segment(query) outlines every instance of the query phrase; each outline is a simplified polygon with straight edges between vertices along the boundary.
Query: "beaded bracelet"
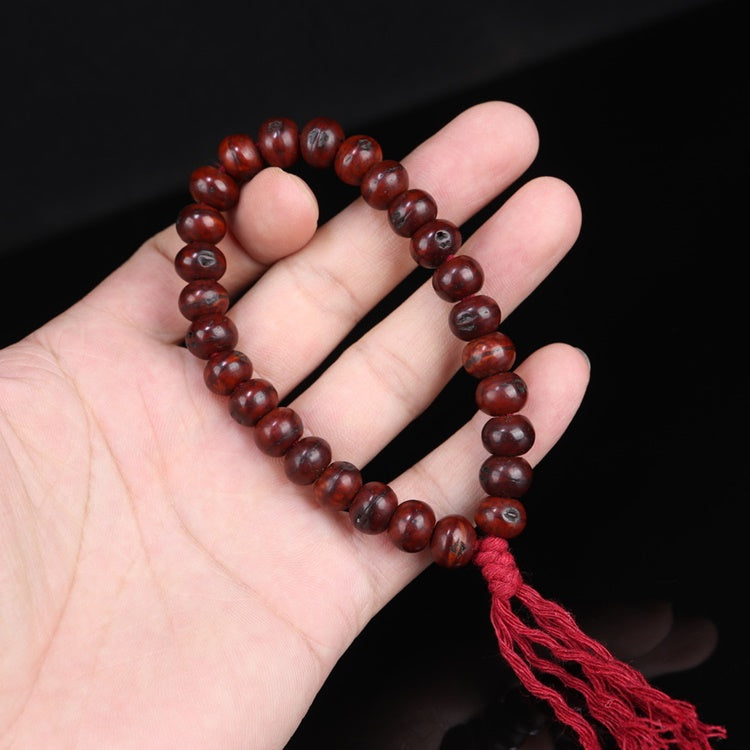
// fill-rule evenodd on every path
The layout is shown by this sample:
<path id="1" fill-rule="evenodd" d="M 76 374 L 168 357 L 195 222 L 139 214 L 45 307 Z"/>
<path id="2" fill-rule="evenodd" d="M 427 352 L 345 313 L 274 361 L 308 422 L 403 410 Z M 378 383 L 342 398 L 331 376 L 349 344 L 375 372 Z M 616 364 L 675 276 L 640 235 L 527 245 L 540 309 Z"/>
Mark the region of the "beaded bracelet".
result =
<path id="1" fill-rule="evenodd" d="M 292 120 L 281 117 L 264 121 L 255 139 L 245 134 L 229 135 L 219 143 L 217 163 L 193 170 L 188 184 L 193 201 L 178 214 L 175 228 L 185 244 L 175 256 L 175 270 L 187 284 L 179 294 L 178 309 L 190 322 L 184 341 L 188 351 L 205 362 L 203 376 L 208 389 L 228 398 L 230 416 L 243 426 L 253 427 L 256 446 L 266 455 L 282 458 L 285 475 L 296 485 L 310 485 L 317 501 L 327 508 L 348 513 L 354 528 L 366 534 L 387 533 L 395 546 L 409 554 L 429 549 L 434 562 L 445 568 L 463 567 L 473 560 L 486 578 L 491 598 L 490 615 L 501 652 L 527 690 L 550 704 L 558 720 L 574 729 L 584 750 L 601 750 L 599 734 L 607 733 L 625 750 L 655 750 L 678 747 L 682 750 L 710 750 L 708 738 L 726 736 L 723 728 L 700 723 L 692 705 L 672 699 L 650 686 L 637 671 L 615 659 L 603 646 L 581 633 L 569 612 L 542 597 L 522 580 L 507 545 L 526 525 L 526 512 L 520 500 L 531 485 L 532 467 L 523 457 L 536 439 L 532 424 L 520 413 L 527 400 L 527 385 L 512 369 L 517 354 L 512 341 L 498 330 L 502 314 L 496 300 L 481 292 L 485 276 L 477 260 L 458 252 L 463 242 L 459 228 L 439 216 L 436 202 L 428 192 L 409 186 L 409 176 L 401 162 L 384 159 L 380 143 L 365 135 L 346 136 L 340 124 L 324 116 L 311 120 L 300 130 Z M 447 319 L 451 333 L 466 343 L 461 357 L 464 370 L 477 379 L 476 404 L 489 417 L 480 436 L 489 456 L 480 464 L 479 481 L 485 493 L 472 520 L 454 513 L 437 520 L 434 510 L 423 500 L 411 499 L 400 502 L 389 484 L 363 480 L 360 470 L 348 461 L 332 459 L 330 444 L 320 436 L 306 435 L 300 414 L 281 404 L 277 391 L 268 380 L 253 377 L 251 358 L 236 349 L 239 331 L 228 316 L 229 294 L 218 282 L 226 270 L 226 259 L 217 245 L 227 233 L 226 212 L 237 205 L 241 187 L 267 165 L 288 169 L 301 158 L 313 168 L 332 168 L 341 181 L 357 188 L 366 204 L 385 213 L 394 233 L 405 238 L 415 263 L 433 271 L 432 286 L 439 297 L 451 304 Z"/>

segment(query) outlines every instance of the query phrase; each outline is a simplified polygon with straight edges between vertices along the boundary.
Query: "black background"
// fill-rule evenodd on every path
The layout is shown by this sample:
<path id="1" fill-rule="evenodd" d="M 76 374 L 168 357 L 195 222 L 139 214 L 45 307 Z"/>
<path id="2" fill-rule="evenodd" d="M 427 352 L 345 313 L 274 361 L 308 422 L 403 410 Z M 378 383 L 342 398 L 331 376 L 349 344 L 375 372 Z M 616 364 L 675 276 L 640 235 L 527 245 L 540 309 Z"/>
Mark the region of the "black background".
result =
<path id="1" fill-rule="evenodd" d="M 720 642 L 710 660 L 693 670 L 654 681 L 668 692 L 697 704 L 702 719 L 729 727 L 731 750 L 748 747 L 743 722 L 747 578 L 744 554 L 746 489 L 745 307 L 747 126 L 744 28 L 740 2 L 675 3 L 668 11 L 617 16 L 618 3 L 598 4 L 611 12 L 578 24 L 555 17 L 514 19 L 503 31 L 500 3 L 493 51 L 477 43 L 461 65 L 467 23 L 441 27 L 441 67 L 430 79 L 417 63 L 421 51 L 404 15 L 376 21 L 393 36 L 367 35 L 368 12 L 348 35 L 359 35 L 360 60 L 382 55 L 386 81 L 310 65 L 304 72 L 285 47 L 264 59 L 280 80 L 291 73 L 311 85 L 289 90 L 291 115 L 301 121 L 322 112 L 336 115 L 335 101 L 347 100 L 339 115 L 347 130 L 371 132 L 396 159 L 468 105 L 487 99 L 508 99 L 527 109 L 541 130 L 540 154 L 527 176 L 553 173 L 573 185 L 583 205 L 583 230 L 574 250 L 503 326 L 524 355 L 551 341 L 564 340 L 583 348 L 592 360 L 592 381 L 580 412 L 568 432 L 535 472 L 531 527 L 513 546 L 520 568 L 538 590 L 574 610 L 598 602 L 660 598 L 672 601 L 679 612 L 707 615 L 719 626 Z M 263 69 L 255 68 L 236 99 L 201 93 L 200 71 L 221 80 L 226 62 L 215 50 L 201 59 L 200 45 L 185 38 L 143 96 L 142 111 L 134 112 L 125 83 L 143 86 L 160 61 L 153 48 L 129 40 L 113 51 L 124 61 L 117 76 L 85 56 L 86 24 L 95 22 L 82 12 L 67 32 L 31 19 L 10 18 L 4 29 L 15 38 L 16 66 L 6 65 L 2 218 L 7 234 L 0 246 L 7 295 L 0 338 L 7 345 L 69 305 L 170 220 L 185 201 L 185 177 L 230 129 L 248 129 L 277 111 L 283 90 L 268 95 Z M 337 729 L 367 710 L 367 698 L 392 686 L 388 655 L 397 654 L 406 632 L 424 639 L 424 662 L 444 657 L 457 639 L 483 638 L 487 627 L 485 592 L 474 570 L 452 575 L 430 569 L 382 611 L 343 657 L 288 749 L 358 746 L 337 738 Z M 466 418 L 466 383 L 460 373 L 431 408 L 368 467 L 376 476 L 393 476 L 441 439 Z M 212 26 L 230 61 L 241 40 L 251 48 L 288 29 L 293 19 L 270 14 L 240 28 L 217 16 Z M 173 27 L 166 21 L 152 24 L 150 36 L 168 38 Z M 100 104 L 110 128 L 83 120 Z M 108 109 L 115 82 L 123 104 L 120 118 Z M 325 47 L 320 38 L 308 45 L 313 58 Z M 63 46 L 57 69 L 50 61 L 55 45 Z M 23 43 L 31 40 L 42 51 L 37 60 Z M 65 49 L 72 60 L 89 59 L 87 66 L 66 65 Z M 86 41 L 96 51 L 101 38 Z M 425 668 L 418 659 L 407 670 Z M 252 124 L 236 122 L 249 113 Z M 331 211 L 339 197 L 331 190 Z"/>

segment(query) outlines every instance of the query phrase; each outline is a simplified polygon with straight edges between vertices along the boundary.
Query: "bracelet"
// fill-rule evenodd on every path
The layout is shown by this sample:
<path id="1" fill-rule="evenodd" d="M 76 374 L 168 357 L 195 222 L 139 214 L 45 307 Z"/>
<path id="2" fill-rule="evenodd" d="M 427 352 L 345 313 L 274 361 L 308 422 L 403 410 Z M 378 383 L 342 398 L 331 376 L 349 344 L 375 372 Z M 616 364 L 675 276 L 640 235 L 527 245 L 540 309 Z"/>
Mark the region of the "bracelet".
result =
<path id="1" fill-rule="evenodd" d="M 692 705 L 672 699 L 649 685 L 638 671 L 615 659 L 604 647 L 580 631 L 570 614 L 523 582 L 507 544 L 526 526 L 526 513 L 521 500 L 531 485 L 532 468 L 523 456 L 535 442 L 534 426 L 520 413 L 527 400 L 526 383 L 512 370 L 517 352 L 511 340 L 498 330 L 502 315 L 497 301 L 481 292 L 485 276 L 477 260 L 458 252 L 463 241 L 457 225 L 439 217 L 436 202 L 428 192 L 409 186 L 409 176 L 401 162 L 384 159 L 380 143 L 365 135 L 346 136 L 339 122 L 318 116 L 300 130 L 291 119 L 280 117 L 264 121 L 255 139 L 245 134 L 228 135 L 219 143 L 217 163 L 194 169 L 189 180 L 190 203 L 178 215 L 175 227 L 184 244 L 173 261 L 178 275 L 187 283 L 177 299 L 180 312 L 190 322 L 184 341 L 186 348 L 204 363 L 203 378 L 210 391 L 228 398 L 230 416 L 243 426 L 253 427 L 256 446 L 266 455 L 282 458 L 285 476 L 297 485 L 310 485 L 317 501 L 328 509 L 347 512 L 354 528 L 365 534 L 386 533 L 396 547 L 410 554 L 428 549 L 435 563 L 446 568 L 464 567 L 473 560 L 487 580 L 490 596 L 490 615 L 501 653 L 529 693 L 549 703 L 559 721 L 574 730 L 584 750 L 599 750 L 607 735 L 625 750 L 710 750 L 709 737 L 725 738 L 724 728 L 701 723 Z M 448 326 L 453 335 L 466 342 L 462 355 L 463 369 L 478 380 L 475 397 L 478 408 L 489 416 L 480 436 L 488 455 L 479 468 L 479 481 L 485 493 L 472 519 L 453 513 L 438 520 L 430 504 L 414 498 L 400 502 L 392 488 L 379 481 L 364 482 L 359 468 L 344 460 L 332 460 L 331 446 L 321 437 L 306 434 L 300 414 L 282 405 L 275 387 L 265 379 L 254 378 L 251 358 L 237 350 L 238 330 L 228 315 L 229 293 L 218 282 L 226 270 L 226 260 L 218 245 L 228 231 L 225 212 L 237 206 L 241 187 L 267 165 L 290 169 L 300 158 L 313 168 L 332 168 L 340 180 L 359 189 L 359 194 L 372 209 L 384 211 L 392 230 L 406 240 L 415 263 L 433 271 L 432 286 L 439 297 L 449 303 Z"/>

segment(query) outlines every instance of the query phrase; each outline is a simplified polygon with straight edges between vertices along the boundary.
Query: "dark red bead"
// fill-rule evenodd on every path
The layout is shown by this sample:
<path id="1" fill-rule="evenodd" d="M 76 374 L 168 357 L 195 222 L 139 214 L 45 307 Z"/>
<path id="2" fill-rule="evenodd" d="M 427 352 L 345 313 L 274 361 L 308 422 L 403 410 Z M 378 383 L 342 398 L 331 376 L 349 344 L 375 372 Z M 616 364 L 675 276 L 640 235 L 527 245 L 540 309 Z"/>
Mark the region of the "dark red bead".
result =
<path id="1" fill-rule="evenodd" d="M 409 181 L 408 172 L 401 163 L 393 160 L 384 160 L 375 163 L 366 171 L 361 180 L 360 189 L 363 198 L 370 207 L 379 210 L 385 210 L 395 197 L 407 189 Z"/>
<path id="2" fill-rule="evenodd" d="M 243 353 L 236 350 L 219 352 L 209 358 L 204 368 L 204 381 L 209 390 L 223 396 L 229 396 L 240 383 L 250 379 L 253 369 L 250 359 Z"/>
<path id="3" fill-rule="evenodd" d="M 484 272 L 478 262 L 469 256 L 461 255 L 446 260 L 439 265 L 432 276 L 432 287 L 440 298 L 450 302 L 456 302 L 479 292 L 484 282 Z"/>
<path id="4" fill-rule="evenodd" d="M 528 395 L 527 385 L 515 372 L 502 372 L 484 378 L 478 383 L 475 393 L 476 403 L 480 410 L 492 416 L 501 416 L 520 411 L 526 403 Z"/>
<path id="5" fill-rule="evenodd" d="M 394 491 L 387 485 L 380 482 L 373 481 L 364 484 L 355 496 L 349 508 L 349 515 L 353 525 L 360 531 L 367 534 L 377 534 L 385 531 L 398 504 L 398 500 Z"/>
<path id="6" fill-rule="evenodd" d="M 238 331 L 232 320 L 222 314 L 215 313 L 202 316 L 194 320 L 189 328 L 185 338 L 186 348 L 195 356 L 202 359 L 207 359 L 217 352 L 235 349 L 238 339 Z"/>
<path id="7" fill-rule="evenodd" d="M 341 181 L 347 184 L 356 186 L 360 185 L 365 174 L 373 164 L 381 161 L 383 156 L 382 149 L 378 142 L 366 135 L 354 135 L 345 139 L 338 149 L 334 161 L 334 171 Z"/>
<path id="8" fill-rule="evenodd" d="M 411 236 L 410 247 L 410 252 L 414 260 L 422 267 L 433 269 L 438 267 L 457 252 L 462 243 L 461 233 L 456 225 L 444 219 L 433 219 L 422 226 Z"/>
<path id="9" fill-rule="evenodd" d="M 523 496 L 528 490 L 532 480 L 533 471 L 530 464 L 522 457 L 488 456 L 481 466 L 479 473 L 480 485 L 489 496 L 518 498 Z"/>
<path id="10" fill-rule="evenodd" d="M 411 499 L 399 504 L 393 514 L 389 523 L 387 531 L 390 538 L 397 547 L 406 552 L 413 553 L 420 551 L 429 544 L 436 521 L 436 516 L 431 506 L 421 500 Z"/>
<path id="11" fill-rule="evenodd" d="M 528 452 L 535 442 L 535 431 L 530 421 L 523 414 L 513 413 L 502 416 L 493 417 L 487 421 L 482 430 L 481 436 L 484 447 L 493 455 L 510 456 L 517 456 Z"/>
<path id="12" fill-rule="evenodd" d="M 239 199 L 239 187 L 233 178 L 222 170 L 213 166 L 202 166 L 192 172 L 189 182 L 189 191 L 195 202 L 204 203 L 220 211 L 225 211 L 235 207 Z"/>
<path id="13" fill-rule="evenodd" d="M 201 242 L 190 242 L 182 248 L 176 255 L 174 263 L 177 274 L 184 280 L 189 282 L 204 279 L 210 279 L 217 280 L 222 277 L 226 270 L 226 259 L 221 250 L 213 245 Z"/>
<path id="14" fill-rule="evenodd" d="M 496 330 L 501 320 L 501 312 L 498 304 L 494 299 L 486 295 L 477 294 L 462 299 L 453 306 L 449 315 L 449 325 L 452 332 L 455 336 L 463 340 L 470 340 L 487 334 Z"/>
<path id="15" fill-rule="evenodd" d="M 474 519 L 477 527 L 483 534 L 508 539 L 518 536 L 524 529 L 526 525 L 526 512 L 522 503 L 515 498 L 506 498 L 487 496 L 479 503 Z"/>
<path id="16" fill-rule="evenodd" d="M 275 457 L 283 456 L 301 437 L 303 432 L 303 424 L 299 415 L 292 409 L 288 407 L 277 407 L 265 415 L 256 423 L 254 435 L 257 447 L 267 455 Z"/>
<path id="17" fill-rule="evenodd" d="M 310 436 L 302 438 L 291 447 L 284 455 L 284 470 L 287 478 L 295 484 L 308 485 L 314 482 L 331 462 L 331 448 L 327 441 L 319 437 Z"/>
<path id="18" fill-rule="evenodd" d="M 323 506 L 333 510 L 344 511 L 348 510 L 355 496 L 362 486 L 363 482 L 361 473 L 357 467 L 347 461 L 337 461 L 328 465 L 314 483 L 313 490 L 315 499 Z"/>
<path id="19" fill-rule="evenodd" d="M 214 313 L 224 314 L 229 306 L 229 296 L 225 288 L 214 280 L 199 280 L 191 282 L 183 288 L 178 299 L 178 306 L 181 314 L 189 320 L 194 320 L 203 315 Z"/>
<path id="20" fill-rule="evenodd" d="M 515 364 L 516 352 L 515 346 L 509 337 L 499 331 L 495 331 L 470 341 L 465 345 L 462 354 L 462 364 L 467 373 L 477 378 L 484 378 L 497 373 L 507 371 Z"/>
<path id="21" fill-rule="evenodd" d="M 300 152 L 304 161 L 315 168 L 324 168 L 332 166 L 337 152 L 345 137 L 342 126 L 337 122 L 329 118 L 323 117 L 317 117 L 308 122 L 303 128 L 300 135 Z"/>
<path id="22" fill-rule="evenodd" d="M 200 203 L 194 203 L 188 205 L 179 212 L 176 222 L 176 229 L 181 239 L 185 242 L 200 242 L 215 245 L 225 236 L 227 229 L 226 221 L 223 215 L 217 210 L 206 204 Z"/>
<path id="23" fill-rule="evenodd" d="M 449 515 L 442 518 L 436 523 L 430 543 L 430 551 L 435 562 L 440 566 L 452 568 L 465 566 L 471 561 L 477 545 L 477 534 L 471 522 L 461 515 Z"/>
<path id="24" fill-rule="evenodd" d="M 257 141 L 257 145 L 262 157 L 268 165 L 284 168 L 294 165 L 298 159 L 300 150 L 298 129 L 296 123 L 289 118 L 281 117 L 266 120 L 259 129 Z"/>
<path id="25" fill-rule="evenodd" d="M 418 229 L 437 217 L 437 205 L 433 197 L 425 191 L 420 189 L 407 189 L 396 197 L 388 206 L 388 218 L 391 226 L 398 235 L 405 237 L 411 237 Z"/>
<path id="26" fill-rule="evenodd" d="M 246 426 L 255 426 L 259 420 L 278 406 L 279 396 L 274 386 L 265 379 L 257 378 L 240 382 L 232 392 L 229 401 L 229 411 L 233 419 Z"/>
<path id="27" fill-rule="evenodd" d="M 263 168 L 264 163 L 256 144 L 250 136 L 243 134 L 233 134 L 225 137 L 220 143 L 218 150 L 218 158 L 224 170 L 236 180 L 241 183 L 248 181 Z"/>

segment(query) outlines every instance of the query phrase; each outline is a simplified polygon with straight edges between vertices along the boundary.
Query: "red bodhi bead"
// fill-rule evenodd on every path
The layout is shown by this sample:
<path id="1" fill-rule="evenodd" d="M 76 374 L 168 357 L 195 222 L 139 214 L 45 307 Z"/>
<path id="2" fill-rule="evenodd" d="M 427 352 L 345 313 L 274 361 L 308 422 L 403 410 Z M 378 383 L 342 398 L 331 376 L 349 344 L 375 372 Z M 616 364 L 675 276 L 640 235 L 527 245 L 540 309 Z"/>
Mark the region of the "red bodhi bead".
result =
<path id="1" fill-rule="evenodd" d="M 314 498 L 323 506 L 334 510 L 343 511 L 348 510 L 354 498 L 363 485 L 362 475 L 357 467 L 347 461 L 336 461 L 327 466 L 314 483 L 313 488 Z"/>
<path id="2" fill-rule="evenodd" d="M 439 265 L 433 274 L 432 281 L 433 289 L 440 298 L 450 302 L 456 302 L 480 291 L 484 281 L 484 272 L 478 262 L 469 256 L 461 255 L 446 260 Z"/>
<path id="3" fill-rule="evenodd" d="M 267 119 L 261 126 L 258 133 L 257 145 L 262 157 L 268 165 L 283 168 L 289 167 L 295 164 L 299 157 L 300 150 L 298 129 L 296 123 L 287 117 Z"/>
<path id="4" fill-rule="evenodd" d="M 225 211 L 233 208 L 237 205 L 239 198 L 239 187 L 233 178 L 221 169 L 213 166 L 202 166 L 192 172 L 189 182 L 189 191 L 194 200 L 199 203 L 204 203 L 220 211 Z"/>
<path id="5" fill-rule="evenodd" d="M 405 237 L 410 237 L 421 227 L 437 217 L 437 205 L 433 197 L 425 191 L 420 189 L 407 189 L 396 197 L 389 205 L 387 211 L 390 224 L 393 230 L 399 235 Z"/>
<path id="6" fill-rule="evenodd" d="M 191 282 L 183 288 L 178 299 L 178 306 L 182 315 L 189 320 L 194 320 L 203 315 L 214 313 L 224 314 L 229 306 L 229 295 L 225 288 L 217 282 L 212 280 L 199 280 Z"/>
<path id="7" fill-rule="evenodd" d="M 345 139 L 337 151 L 334 161 L 334 170 L 339 179 L 346 184 L 356 186 L 360 185 L 365 174 L 373 164 L 381 161 L 383 156 L 382 149 L 379 143 L 367 135 L 354 135 Z"/>
<path id="8" fill-rule="evenodd" d="M 456 225 L 444 219 L 435 219 L 426 223 L 413 233 L 409 246 L 412 257 L 420 266 L 431 269 L 438 267 L 458 251 L 462 243 L 461 233 Z"/>
<path id="9" fill-rule="evenodd" d="M 475 529 L 469 520 L 460 515 L 448 515 L 437 521 L 431 538 L 430 549 L 434 561 L 440 566 L 452 568 L 465 566 L 471 561 L 477 544 L 477 537 Z"/>
<path id="10" fill-rule="evenodd" d="M 462 353 L 462 364 L 467 373 L 477 378 L 484 378 L 497 373 L 507 371 L 515 364 L 516 352 L 515 346 L 509 337 L 498 331 L 496 331 L 469 341 L 465 346 Z"/>
<path id="11" fill-rule="evenodd" d="M 287 478 L 295 484 L 304 485 L 312 484 L 329 464 L 331 460 L 331 448 L 327 441 L 320 437 L 311 436 L 301 438 L 284 454 L 284 470 Z"/>
<path id="12" fill-rule="evenodd" d="M 205 279 L 217 280 L 222 277 L 226 270 L 226 258 L 220 249 L 211 244 L 200 242 L 190 242 L 177 253 L 174 263 L 177 274 L 187 282 Z"/>
<path id="13" fill-rule="evenodd" d="M 395 197 L 407 189 L 409 182 L 408 172 L 401 163 L 393 160 L 383 160 L 375 163 L 368 169 L 361 180 L 360 189 L 363 198 L 368 205 L 377 210 L 385 210 Z"/>
<path id="14" fill-rule="evenodd" d="M 234 349 L 238 340 L 238 332 L 234 322 L 222 314 L 215 313 L 204 315 L 194 320 L 189 328 L 185 338 L 185 343 L 188 350 L 195 356 L 202 359 L 207 359 L 217 352 Z"/>
<path id="15" fill-rule="evenodd" d="M 256 445 L 265 454 L 274 457 L 281 457 L 301 438 L 303 431 L 303 424 L 299 415 L 292 409 L 288 407 L 277 407 L 270 411 L 256 423 L 254 435 Z"/>
<path id="16" fill-rule="evenodd" d="M 436 516 L 431 506 L 420 500 L 413 499 L 402 502 L 398 505 L 392 516 L 388 526 L 387 532 L 394 545 L 403 551 L 413 553 L 421 551 L 429 544 L 436 521 Z"/>
<path id="17" fill-rule="evenodd" d="M 500 416 L 519 411 L 523 408 L 527 401 L 528 391 L 525 382 L 514 372 L 502 372 L 486 377 L 479 381 L 475 393 L 476 403 L 480 410 L 492 416 Z"/>
<path id="18" fill-rule="evenodd" d="M 240 382 L 232 392 L 229 401 L 229 411 L 233 419 L 245 426 L 255 426 L 261 418 L 277 407 L 279 402 L 279 395 L 275 388 L 268 380 L 257 378 Z"/>
<path id="19" fill-rule="evenodd" d="M 522 455 L 530 450 L 535 440 L 535 431 L 530 421 L 523 415 L 516 413 L 512 413 L 507 415 L 494 417 L 487 421 L 482 429 L 481 438 L 484 446 L 492 455 L 513 456 Z"/>
<path id="20" fill-rule="evenodd" d="M 482 463 L 479 473 L 480 484 L 486 493 L 491 496 L 520 498 L 527 492 L 531 484 L 533 471 L 529 463 L 521 457 L 508 457 L 491 455 Z"/>
<path id="21" fill-rule="evenodd" d="M 364 484 L 355 496 L 349 508 L 349 516 L 354 527 L 365 534 L 377 534 L 385 531 L 398 504 L 398 500 L 394 491 L 384 483 L 373 481 Z"/>
<path id="22" fill-rule="evenodd" d="M 175 226 L 180 238 L 185 242 L 200 242 L 215 245 L 225 236 L 227 229 L 226 219 L 218 210 L 204 203 L 192 203 L 182 209 L 178 215 Z"/>
<path id="23" fill-rule="evenodd" d="M 474 518 L 477 528 L 485 535 L 510 539 L 519 535 L 524 529 L 526 525 L 526 512 L 522 503 L 515 498 L 504 498 L 488 496 L 479 503 Z"/>
<path id="24" fill-rule="evenodd" d="M 256 144 L 250 136 L 243 134 L 233 134 L 225 137 L 220 143 L 218 149 L 218 158 L 224 170 L 236 180 L 241 183 L 247 182 L 264 167 L 264 163 Z"/>
<path id="25" fill-rule="evenodd" d="M 449 315 L 449 326 L 454 335 L 463 340 L 470 340 L 493 332 L 501 322 L 501 312 L 498 304 L 493 298 L 486 295 L 472 295 L 461 300 L 454 305 Z"/>
<path id="26" fill-rule="evenodd" d="M 337 122 L 329 118 L 317 117 L 307 123 L 300 134 L 300 152 L 304 161 L 313 167 L 320 168 L 330 167 L 333 163 L 337 152 L 345 137 L 342 126 Z"/>
<path id="27" fill-rule="evenodd" d="M 204 381 L 209 390 L 219 395 L 229 396 L 241 382 L 250 379 L 253 369 L 250 359 L 242 352 L 234 350 L 232 351 L 218 352 L 209 358 L 204 368 Z"/>

